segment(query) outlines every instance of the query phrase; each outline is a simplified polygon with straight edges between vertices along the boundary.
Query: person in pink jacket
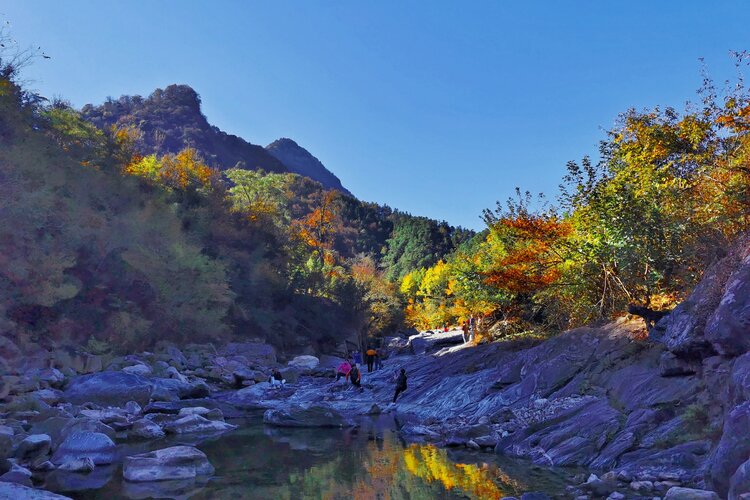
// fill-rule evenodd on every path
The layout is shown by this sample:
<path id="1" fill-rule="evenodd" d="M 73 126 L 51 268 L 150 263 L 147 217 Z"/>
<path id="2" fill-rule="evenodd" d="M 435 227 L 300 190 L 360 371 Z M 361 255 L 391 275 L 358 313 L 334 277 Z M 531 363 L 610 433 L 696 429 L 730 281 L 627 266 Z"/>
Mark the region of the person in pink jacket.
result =
<path id="1" fill-rule="evenodd" d="M 336 382 L 343 376 L 348 381 L 349 376 L 351 369 L 351 364 L 345 360 L 338 366 L 337 371 Z"/>

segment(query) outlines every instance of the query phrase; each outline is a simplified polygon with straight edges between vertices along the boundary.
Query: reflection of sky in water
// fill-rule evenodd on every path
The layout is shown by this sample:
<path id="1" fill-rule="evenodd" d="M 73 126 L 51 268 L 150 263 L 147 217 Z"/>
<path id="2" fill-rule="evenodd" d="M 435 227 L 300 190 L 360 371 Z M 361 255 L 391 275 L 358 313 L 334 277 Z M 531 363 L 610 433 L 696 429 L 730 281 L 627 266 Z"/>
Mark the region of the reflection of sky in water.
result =
<path id="1" fill-rule="evenodd" d="M 496 498 L 531 491 L 561 492 L 564 486 L 558 477 L 546 470 L 524 462 L 502 461 L 493 454 L 479 454 L 445 450 L 428 445 L 404 444 L 390 428 L 387 416 L 378 421 L 369 421 L 357 429 L 285 429 L 251 425 L 217 439 L 198 444 L 216 468 L 216 475 L 206 484 L 184 483 L 159 483 L 143 485 L 122 484 L 119 469 L 104 490 L 77 493 L 78 498 L 105 498 L 109 500 L 120 498 L 265 499 L 420 499 L 443 498 Z M 159 442 L 156 447 L 165 447 L 184 441 Z"/>

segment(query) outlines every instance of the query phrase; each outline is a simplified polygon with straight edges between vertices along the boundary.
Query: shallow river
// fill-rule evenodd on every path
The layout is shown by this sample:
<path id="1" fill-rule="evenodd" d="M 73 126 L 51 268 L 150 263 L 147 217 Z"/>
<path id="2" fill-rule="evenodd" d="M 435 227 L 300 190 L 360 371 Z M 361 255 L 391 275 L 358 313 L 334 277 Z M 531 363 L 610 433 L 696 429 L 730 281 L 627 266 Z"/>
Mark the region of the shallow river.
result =
<path id="1" fill-rule="evenodd" d="M 551 494 L 565 492 L 561 473 L 538 467 L 526 462 L 506 460 L 493 454 L 441 449 L 433 446 L 403 443 L 392 429 L 392 418 L 384 416 L 377 420 L 367 420 L 357 429 L 278 429 L 264 426 L 257 421 L 247 422 L 238 430 L 213 440 L 198 443 L 216 469 L 216 474 L 203 485 L 192 482 L 128 483 L 122 482 L 120 466 L 97 469 L 90 477 L 63 476 L 50 478 L 48 486 L 71 497 L 83 499 L 156 498 L 226 499 L 367 499 L 500 498 L 530 491 L 541 491 Z M 194 444 L 184 438 L 123 450 L 128 453 L 178 444 Z"/>

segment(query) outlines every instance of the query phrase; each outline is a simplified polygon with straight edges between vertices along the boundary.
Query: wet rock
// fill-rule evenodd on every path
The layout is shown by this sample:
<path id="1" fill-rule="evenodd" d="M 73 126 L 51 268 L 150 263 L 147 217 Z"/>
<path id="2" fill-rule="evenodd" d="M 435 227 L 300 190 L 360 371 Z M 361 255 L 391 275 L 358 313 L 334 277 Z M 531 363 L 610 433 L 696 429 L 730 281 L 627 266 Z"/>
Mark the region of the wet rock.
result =
<path id="1" fill-rule="evenodd" d="M 270 409 L 265 412 L 263 417 L 264 423 L 281 427 L 344 427 L 351 426 L 352 422 L 338 411 L 330 406 L 322 404 L 308 404 L 306 405 L 291 405 L 285 408 L 275 409 Z"/>
<path id="2" fill-rule="evenodd" d="M 94 462 L 91 458 L 87 456 L 88 457 L 74 458 L 67 460 L 58 466 L 57 469 L 61 471 L 81 473 L 88 473 L 93 471 L 96 467 Z"/>
<path id="3" fill-rule="evenodd" d="M 103 434 L 94 432 L 72 432 L 67 437 L 55 452 L 52 458 L 52 462 L 57 465 L 76 459 L 88 457 L 97 465 L 104 464 L 109 464 L 114 462 L 116 455 L 115 445 L 109 437 Z"/>
<path id="4" fill-rule="evenodd" d="M 128 433 L 128 437 L 139 439 L 160 439 L 166 435 L 159 425 L 147 419 L 141 419 L 134 422 Z"/>
<path id="5" fill-rule="evenodd" d="M 624 494 L 617 491 L 613 491 L 607 498 L 607 500 L 622 500 L 626 498 Z"/>
<path id="6" fill-rule="evenodd" d="M 237 426 L 220 421 L 209 420 L 199 415 L 191 414 L 193 415 L 187 415 L 164 425 L 164 430 L 169 433 L 177 434 L 198 433 L 209 433 L 224 432 L 235 429 Z"/>
<path id="7" fill-rule="evenodd" d="M 125 458 L 123 466 L 123 476 L 127 481 L 138 482 L 191 479 L 200 476 L 209 476 L 214 473 L 214 469 L 203 452 L 193 447 L 187 446 L 177 446 Z"/>
<path id="8" fill-rule="evenodd" d="M 50 452 L 52 440 L 50 436 L 45 434 L 34 434 L 25 438 L 18 446 L 14 455 L 23 463 L 32 462 L 36 460 L 40 457 L 46 457 Z"/>
<path id="9" fill-rule="evenodd" d="M 105 407 L 110 406 L 120 407 L 132 400 L 143 406 L 148 404 L 152 390 L 151 382 L 140 376 L 122 372 L 102 372 L 73 378 L 64 393 L 64 399 L 68 402 L 79 405 L 89 402 Z"/>
<path id="10" fill-rule="evenodd" d="M 3 498 L 17 500 L 72 500 L 68 497 L 52 493 L 47 491 L 36 489 L 22 485 L 5 482 L 0 482 L 0 498 Z"/>
<path id="11" fill-rule="evenodd" d="M 715 492 L 681 487 L 672 487 L 667 492 L 663 500 L 720 500 L 720 497 Z"/>

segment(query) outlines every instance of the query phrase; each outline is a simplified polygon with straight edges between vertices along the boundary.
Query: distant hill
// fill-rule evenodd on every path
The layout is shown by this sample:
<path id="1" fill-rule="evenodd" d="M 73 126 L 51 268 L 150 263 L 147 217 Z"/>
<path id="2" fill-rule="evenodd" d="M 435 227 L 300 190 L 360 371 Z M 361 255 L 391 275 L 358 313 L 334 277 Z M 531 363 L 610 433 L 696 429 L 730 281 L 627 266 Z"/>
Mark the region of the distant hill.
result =
<path id="1" fill-rule="evenodd" d="M 336 189 L 347 194 L 352 194 L 343 187 L 339 178 L 327 169 L 318 159 L 305 149 L 291 139 L 285 138 L 281 138 L 266 146 L 266 150 L 294 173 L 316 180 L 322 184 L 325 188 Z"/>
<path id="2" fill-rule="evenodd" d="M 197 149 L 208 163 L 222 170 L 238 166 L 250 169 L 262 169 L 268 172 L 288 172 L 297 173 L 319 182 L 325 187 L 337 189 L 345 193 L 350 194 L 341 184 L 340 180 L 309 152 L 289 139 L 281 139 L 264 148 L 250 143 L 240 137 L 229 134 L 210 124 L 201 111 L 201 98 L 189 85 L 175 85 L 156 90 L 146 98 L 139 96 L 123 96 L 118 99 L 109 99 L 101 105 L 86 104 L 81 111 L 83 117 L 101 129 L 114 125 L 135 127 L 142 132 L 138 149 L 145 154 L 156 153 L 160 155 L 166 153 L 175 153 L 188 146 Z"/>

